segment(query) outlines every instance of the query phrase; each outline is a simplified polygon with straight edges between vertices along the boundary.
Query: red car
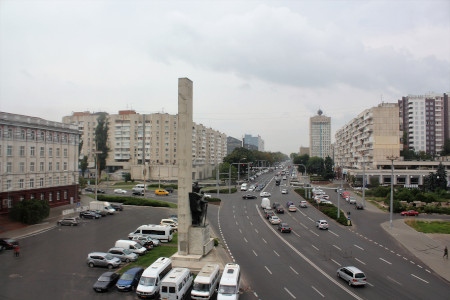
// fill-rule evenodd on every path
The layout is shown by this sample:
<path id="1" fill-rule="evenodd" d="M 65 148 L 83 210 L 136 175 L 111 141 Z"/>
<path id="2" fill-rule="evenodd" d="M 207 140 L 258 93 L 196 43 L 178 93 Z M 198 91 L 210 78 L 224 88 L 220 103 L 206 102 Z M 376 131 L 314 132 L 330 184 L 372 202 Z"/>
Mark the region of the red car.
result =
<path id="1" fill-rule="evenodd" d="M 418 216 L 419 214 L 420 213 L 414 210 L 407 210 L 409 211 L 405 211 L 401 212 L 401 216 Z"/>

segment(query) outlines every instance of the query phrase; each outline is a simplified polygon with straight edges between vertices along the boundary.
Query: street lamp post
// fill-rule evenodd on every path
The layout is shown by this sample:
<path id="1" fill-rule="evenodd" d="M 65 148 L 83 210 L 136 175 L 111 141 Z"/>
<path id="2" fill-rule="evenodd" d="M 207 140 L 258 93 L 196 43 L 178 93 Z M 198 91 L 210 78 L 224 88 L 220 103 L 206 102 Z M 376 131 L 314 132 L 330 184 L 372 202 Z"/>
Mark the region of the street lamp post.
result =
<path id="1" fill-rule="evenodd" d="M 392 221 L 393 217 L 393 190 L 394 172 L 394 168 L 393 161 L 397 159 L 399 157 L 393 156 L 388 156 L 387 159 L 391 161 L 391 185 L 390 204 L 390 229 L 392 229 L 393 225 Z"/>
<path id="2" fill-rule="evenodd" d="M 365 157 L 363 152 L 363 172 L 362 185 L 363 183 L 362 192 L 362 202 L 363 202 L 362 204 L 364 208 L 366 207 L 365 202 L 365 185 L 366 187 L 365 180 Z"/>
<path id="3" fill-rule="evenodd" d="M 96 173 L 95 184 L 95 201 L 97 201 L 97 197 L 98 191 L 97 193 L 98 185 L 98 154 L 104 153 L 101 151 L 94 150 L 93 153 L 94 155 L 95 153 L 95 169 Z"/>
<path id="4" fill-rule="evenodd" d="M 238 168 L 238 184 L 240 180 L 240 164 L 241 160 L 246 160 L 245 156 L 243 159 L 242 157 L 239 161 Z"/>

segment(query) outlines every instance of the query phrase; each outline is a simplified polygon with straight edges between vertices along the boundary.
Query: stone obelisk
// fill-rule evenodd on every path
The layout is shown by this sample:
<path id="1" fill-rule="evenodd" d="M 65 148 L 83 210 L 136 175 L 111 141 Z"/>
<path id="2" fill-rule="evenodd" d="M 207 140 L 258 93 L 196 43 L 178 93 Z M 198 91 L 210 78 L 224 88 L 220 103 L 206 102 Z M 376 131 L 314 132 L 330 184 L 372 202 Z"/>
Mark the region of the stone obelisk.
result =
<path id="1" fill-rule="evenodd" d="M 179 169 L 178 176 L 178 255 L 189 255 L 189 232 L 192 222 L 192 218 L 190 210 L 189 198 L 189 194 L 192 190 L 192 139 L 193 117 L 193 82 L 187 78 L 178 78 L 178 118 L 177 141 L 177 153 Z"/>

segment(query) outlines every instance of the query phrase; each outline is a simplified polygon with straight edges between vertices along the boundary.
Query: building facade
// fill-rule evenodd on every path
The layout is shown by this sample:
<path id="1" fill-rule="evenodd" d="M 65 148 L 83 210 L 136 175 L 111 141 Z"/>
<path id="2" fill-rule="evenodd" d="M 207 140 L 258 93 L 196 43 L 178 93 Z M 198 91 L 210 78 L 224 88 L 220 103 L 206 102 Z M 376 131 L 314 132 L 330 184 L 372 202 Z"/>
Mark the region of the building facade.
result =
<path id="1" fill-rule="evenodd" d="M 319 110 L 317 115 L 310 118 L 310 142 L 309 153 L 310 157 L 319 157 L 324 159 L 329 156 L 331 157 L 331 118 L 323 115 L 322 110 Z"/>
<path id="2" fill-rule="evenodd" d="M 176 180 L 178 176 L 177 153 L 177 138 L 178 116 L 165 113 L 139 114 L 132 110 L 125 110 L 115 114 L 107 114 L 108 128 L 108 143 L 110 150 L 106 163 L 106 173 L 115 176 L 111 179 L 120 179 L 122 172 L 129 172 L 133 179 L 144 180 L 162 180 L 167 181 Z M 226 144 L 227 138 L 225 134 L 194 122 L 192 140 L 193 179 L 202 179 L 211 175 L 214 167 L 221 162 L 226 154 Z M 94 169 L 95 130 L 99 113 L 77 112 L 63 118 L 64 123 L 77 125 L 82 134 L 83 145 L 80 156 L 88 156 L 89 167 Z"/>
<path id="3" fill-rule="evenodd" d="M 8 213 L 9 209 L 17 202 L 33 199 L 48 201 L 51 207 L 69 204 L 78 201 L 78 151 L 80 140 L 79 132 L 76 126 L 50 121 L 35 117 L 0 112 L 0 213 Z"/>
<path id="4" fill-rule="evenodd" d="M 257 136 L 253 136 L 249 134 L 245 134 L 243 140 L 243 147 L 249 150 L 253 150 L 264 151 L 265 145 L 264 146 L 264 141 L 259 135 Z"/>
<path id="5" fill-rule="evenodd" d="M 431 155 L 438 155 L 442 151 L 445 140 L 449 138 L 449 107 L 447 94 L 430 94 L 426 95 L 409 95 L 398 100 L 400 120 L 400 129 L 403 133 L 404 143 L 406 150 L 412 150 L 416 152 L 424 152 Z"/>
<path id="6" fill-rule="evenodd" d="M 234 150 L 234 149 L 239 148 L 243 146 L 242 141 L 242 140 L 237 139 L 233 137 L 227 137 L 227 155 L 231 154 Z"/>

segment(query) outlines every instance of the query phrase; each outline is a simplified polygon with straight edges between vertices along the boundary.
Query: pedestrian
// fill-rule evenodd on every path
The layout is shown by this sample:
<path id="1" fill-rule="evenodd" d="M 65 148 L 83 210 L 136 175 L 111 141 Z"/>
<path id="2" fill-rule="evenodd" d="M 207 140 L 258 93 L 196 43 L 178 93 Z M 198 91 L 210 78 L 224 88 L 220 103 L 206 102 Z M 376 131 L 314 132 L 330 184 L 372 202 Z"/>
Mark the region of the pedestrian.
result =
<path id="1" fill-rule="evenodd" d="M 444 251 L 444 253 L 443 258 L 449 259 L 448 258 L 448 250 L 447 246 L 445 246 Z"/>
<path id="2" fill-rule="evenodd" d="M 19 257 L 20 253 L 20 249 L 19 245 L 15 245 L 14 250 L 14 255 L 15 257 Z"/>

